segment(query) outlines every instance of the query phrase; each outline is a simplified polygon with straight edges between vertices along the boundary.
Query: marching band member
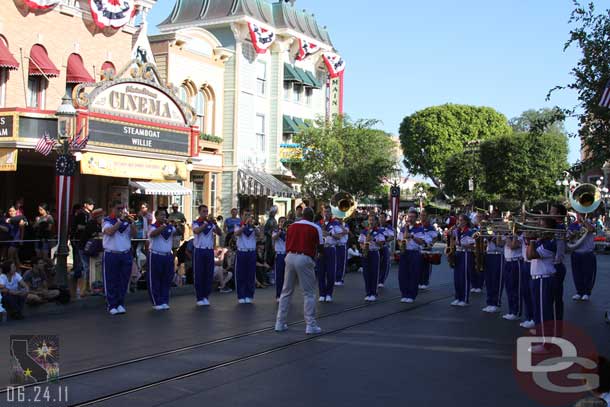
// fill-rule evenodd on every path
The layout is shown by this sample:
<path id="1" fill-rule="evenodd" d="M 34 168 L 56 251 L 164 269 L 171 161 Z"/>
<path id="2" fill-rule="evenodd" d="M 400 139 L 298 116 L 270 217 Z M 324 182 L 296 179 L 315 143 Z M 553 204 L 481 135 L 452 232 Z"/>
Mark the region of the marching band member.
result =
<path id="1" fill-rule="evenodd" d="M 505 260 L 504 267 L 504 287 L 507 295 L 509 312 L 502 317 L 507 320 L 517 320 L 520 313 L 520 279 L 522 256 L 521 242 L 518 236 L 511 234 L 504 236 L 504 256 Z"/>
<path id="2" fill-rule="evenodd" d="M 570 237 L 581 232 L 583 228 L 588 232 L 586 236 L 578 247 L 574 248 L 571 257 L 572 271 L 574 283 L 577 293 L 571 298 L 576 301 L 589 301 L 593 287 L 595 283 L 597 265 L 594 250 L 594 245 L 595 227 L 588 219 L 584 218 L 581 214 L 577 214 L 578 220 L 569 226 Z"/>
<path id="3" fill-rule="evenodd" d="M 332 210 L 330 206 L 324 206 L 324 217 L 320 224 L 324 237 L 324 253 L 319 262 L 318 273 L 319 295 L 319 302 L 333 302 L 332 296 L 336 279 L 335 275 L 336 271 L 336 249 L 335 247 L 343 232 L 342 228 L 337 220 L 332 218 Z"/>
<path id="4" fill-rule="evenodd" d="M 148 291 L 155 310 L 168 310 L 170 287 L 175 273 L 174 266 L 174 258 L 172 250 L 173 237 L 177 232 L 176 228 L 167 221 L 165 211 L 156 210 L 155 213 L 156 223 L 149 226 L 150 250 L 148 260 Z"/>
<path id="5" fill-rule="evenodd" d="M 274 243 L 275 256 L 274 269 L 276 292 L 276 301 L 279 301 L 283 287 L 285 270 L 286 242 L 286 218 L 281 216 L 278 220 L 278 228 L 272 234 L 272 239 Z"/>
<path id="6" fill-rule="evenodd" d="M 555 219 L 558 232 L 555 239 L 557 248 L 556 254 L 554 262 L 556 271 L 553 275 L 553 291 L 555 318 L 558 321 L 563 321 L 564 309 L 563 295 L 564 293 L 564 283 L 567 270 L 565 266 L 564 261 L 566 250 L 566 242 L 564 233 L 566 230 L 566 225 L 564 222 L 567 212 L 565 206 L 561 204 L 553 204 L 550 209 L 550 214 L 557 216 Z M 555 336 L 561 336 L 562 332 L 562 327 L 560 323 Z"/>
<path id="7" fill-rule="evenodd" d="M 129 215 L 125 213 L 125 206 L 119 201 L 113 202 L 113 211 L 111 215 L 103 220 L 102 228 L 104 253 L 103 256 L 103 271 L 105 292 L 109 313 L 112 315 L 123 314 L 127 311 L 124 306 L 126 293 L 128 289 L 132 268 L 131 241 L 131 237 L 136 235 L 137 231 L 133 220 Z"/>
<path id="8" fill-rule="evenodd" d="M 346 270 L 347 264 L 347 254 L 348 250 L 347 246 L 349 238 L 349 227 L 345 221 L 341 219 L 340 224 L 342 228 L 342 232 L 341 236 L 338 241 L 336 248 L 336 279 L 335 286 L 344 286 L 344 278 Z"/>
<path id="9" fill-rule="evenodd" d="M 458 218 L 458 228 L 453 232 L 456 240 L 456 246 L 454 276 L 455 299 L 450 305 L 462 307 L 468 305 L 469 301 L 470 284 L 470 280 L 474 267 L 474 251 L 475 240 L 473 237 L 474 231 L 471 227 L 470 218 L 465 214 L 461 214 Z"/>
<path id="10" fill-rule="evenodd" d="M 382 212 L 380 215 L 380 228 L 385 237 L 385 242 L 384 246 L 380 250 L 380 257 L 381 255 L 378 287 L 383 288 L 386 280 L 389 274 L 391 265 L 391 243 L 394 239 L 394 229 L 392 228 L 391 221 L 392 220 L 388 221 L 386 213 Z"/>
<path id="11" fill-rule="evenodd" d="M 401 251 L 399 266 L 399 284 L 401 292 L 401 302 L 406 303 L 412 303 L 416 299 L 418 292 L 418 288 L 423 261 L 421 251 L 424 246 L 430 242 L 429 236 L 426 233 L 424 228 L 421 224 L 417 224 L 417 211 L 413 208 L 409 210 L 406 227 L 400 230 L 398 237 L 401 242 L 405 240 L 404 246 Z"/>
<path id="12" fill-rule="evenodd" d="M 471 274 L 470 278 L 471 284 L 470 292 L 477 293 L 481 293 L 484 285 L 484 279 L 485 275 L 483 272 L 479 272 L 474 266 L 471 270 Z M 482 218 L 482 213 L 474 211 L 471 216 L 472 228 L 476 233 L 480 229 L 479 222 Z"/>
<path id="13" fill-rule="evenodd" d="M 545 329 L 548 323 L 554 320 L 553 299 L 553 287 L 552 276 L 555 272 L 555 267 L 554 263 L 557 249 L 555 240 L 553 235 L 546 234 L 540 238 L 530 243 L 527 250 L 527 256 L 531 261 L 531 286 L 533 294 L 535 311 L 534 312 L 534 320 L 537 327 L 537 334 L 543 336 L 547 335 L 551 336 L 554 333 L 549 329 Z M 543 227 L 551 229 L 557 228 L 554 219 L 545 217 L 542 221 Z M 534 353 L 537 350 L 532 347 Z"/>
<path id="14" fill-rule="evenodd" d="M 222 232 L 213 216 L 209 214 L 208 206 L 204 205 L 198 206 L 199 218 L 192 223 L 192 228 L 194 235 L 193 274 L 197 306 L 208 306 L 214 277 L 214 270 L 215 266 L 214 259 L 214 252 L 215 234 L 220 236 Z"/>
<path id="15" fill-rule="evenodd" d="M 524 328 L 532 328 L 535 326 L 534 315 L 534 307 L 532 295 L 531 261 L 527 255 L 529 241 L 523 232 L 520 237 L 523 261 L 520 268 L 519 293 L 520 300 L 519 304 L 520 316 L 525 320 L 519 324 Z"/>
<path id="16" fill-rule="evenodd" d="M 431 249 L 438 239 L 439 235 L 433 224 L 432 226 L 427 218 L 427 214 L 425 211 L 421 211 L 420 216 L 420 222 L 424 229 L 425 233 L 428 237 L 431 242 L 426 245 Z M 430 283 L 430 279 L 432 268 L 432 264 L 424 258 L 422 258 L 421 266 L 422 264 L 418 287 L 420 290 L 424 290 L 428 289 Z"/>
<path id="17" fill-rule="evenodd" d="M 358 240 L 361 245 L 362 253 L 362 263 L 366 294 L 365 301 L 376 301 L 377 297 L 377 291 L 378 277 L 380 262 L 380 256 L 379 251 L 385 241 L 385 237 L 378 226 L 378 218 L 372 214 L 368 218 L 368 227 L 363 230 L 360 235 Z"/>
<path id="18" fill-rule="evenodd" d="M 485 312 L 492 313 L 499 312 L 501 304 L 501 300 L 504 262 L 501 245 L 501 240 L 498 235 L 486 237 L 485 272 L 485 283 L 487 296 L 486 301 L 487 306 L 482 310 Z"/>
<path id="19" fill-rule="evenodd" d="M 238 303 L 243 304 L 252 303 L 254 298 L 256 275 L 256 240 L 260 232 L 259 228 L 255 228 L 253 224 L 253 215 L 248 212 L 244 212 L 244 221 L 240 227 L 235 228 L 234 235 L 236 236 L 237 250 L 235 269 L 235 282 L 238 299 Z"/>

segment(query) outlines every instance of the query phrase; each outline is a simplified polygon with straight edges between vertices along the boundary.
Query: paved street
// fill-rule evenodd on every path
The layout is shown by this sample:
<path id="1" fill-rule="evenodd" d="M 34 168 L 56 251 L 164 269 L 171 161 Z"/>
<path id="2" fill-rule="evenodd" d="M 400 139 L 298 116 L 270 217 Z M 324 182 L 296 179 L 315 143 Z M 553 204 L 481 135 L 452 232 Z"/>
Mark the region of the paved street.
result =
<path id="1" fill-rule="evenodd" d="M 445 264 L 434 269 L 432 289 L 420 296 L 415 304 L 402 304 L 392 298 L 398 295 L 395 269 L 380 302 L 373 305 L 363 305 L 361 275 L 349 274 L 346 286 L 336 289 L 336 303 L 319 305 L 320 324 L 327 334 L 317 337 L 305 337 L 300 306 L 293 306 L 292 323 L 289 332 L 278 334 L 271 331 L 275 308 L 272 289 L 258 290 L 254 306 L 238 306 L 233 295 L 215 295 L 210 309 L 196 309 L 191 296 L 174 297 L 171 312 L 154 313 L 147 302 L 131 303 L 128 315 L 112 318 L 99 309 L 80 310 L 68 315 L 41 316 L 7 324 L 0 334 L 0 343 L 8 344 L 8 336 L 14 334 L 60 334 L 62 376 L 103 366 L 108 368 L 64 379 L 60 384 L 69 386 L 70 405 L 157 383 L 148 388 L 101 401 L 95 405 L 136 406 L 264 405 L 272 401 L 292 405 L 375 405 L 536 406 L 519 388 L 513 376 L 512 355 L 515 337 L 522 332 L 515 322 L 503 321 L 499 316 L 482 313 L 483 295 L 474 296 L 471 307 L 464 309 L 449 307 L 453 292 L 449 270 Z M 567 300 L 567 319 L 574 321 L 591 335 L 602 354 L 610 354 L 610 331 L 602 319 L 603 311 L 609 302 L 604 295 L 610 286 L 610 257 L 600 256 L 598 280 L 592 302 L 576 304 Z M 8 366 L 8 350 L 0 354 L 0 365 Z M 568 275 L 566 298 L 572 295 L 572 280 Z M 3 383 L 8 383 L 7 370 L 2 372 Z M 130 363 L 114 367 L 108 365 L 125 361 Z M 0 404 L 9 406 L 3 393 Z M 176 349 L 180 351 L 162 355 L 158 353 Z M 132 359 L 157 354 L 139 361 Z M 180 349 L 195 344 L 192 349 Z"/>

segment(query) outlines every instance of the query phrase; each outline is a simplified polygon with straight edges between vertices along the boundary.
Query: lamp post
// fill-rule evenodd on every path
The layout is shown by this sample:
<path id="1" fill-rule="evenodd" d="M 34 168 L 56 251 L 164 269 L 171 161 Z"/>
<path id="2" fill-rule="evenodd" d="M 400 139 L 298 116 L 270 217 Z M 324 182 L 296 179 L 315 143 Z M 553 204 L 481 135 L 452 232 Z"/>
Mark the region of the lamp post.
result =
<path id="1" fill-rule="evenodd" d="M 567 188 L 569 184 L 569 181 L 566 173 L 563 180 L 558 180 L 557 179 L 556 184 L 559 188 L 563 186 L 564 192 L 564 198 L 567 200 L 568 197 Z"/>
<path id="2" fill-rule="evenodd" d="M 62 102 L 55 114 L 57 117 L 58 143 L 57 148 L 58 156 L 56 160 L 56 175 L 58 183 L 57 197 L 58 243 L 56 273 L 56 282 L 59 287 L 65 287 L 68 285 L 67 271 L 67 259 L 69 252 L 67 241 L 69 216 L 70 216 L 70 200 L 72 183 L 72 179 L 75 169 L 75 160 L 70 151 L 70 145 L 75 133 L 75 125 L 76 111 L 72 103 L 72 100 L 67 93 L 62 99 Z"/>
<path id="3" fill-rule="evenodd" d="M 427 197 L 427 195 L 423 188 L 424 187 L 419 186 L 418 190 L 415 195 L 418 199 L 419 201 L 420 213 L 423 209 L 423 202 Z"/>

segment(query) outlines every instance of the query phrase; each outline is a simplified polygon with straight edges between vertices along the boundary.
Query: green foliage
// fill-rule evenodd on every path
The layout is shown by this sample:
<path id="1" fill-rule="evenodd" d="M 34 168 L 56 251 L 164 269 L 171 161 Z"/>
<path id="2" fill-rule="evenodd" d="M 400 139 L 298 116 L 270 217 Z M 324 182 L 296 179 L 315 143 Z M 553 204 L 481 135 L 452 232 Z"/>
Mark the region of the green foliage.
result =
<path id="1" fill-rule="evenodd" d="M 454 197 L 461 201 L 470 202 L 468 201 L 483 202 L 493 200 L 493 197 L 489 194 L 485 188 L 485 172 L 481 162 L 480 153 L 478 149 L 472 152 L 461 151 L 450 157 L 445 166 L 445 171 L 443 175 L 444 188 L 445 193 Z M 469 191 L 469 180 L 472 179 L 474 184 L 474 191 Z"/>
<path id="2" fill-rule="evenodd" d="M 565 43 L 564 50 L 575 45 L 580 51 L 581 57 L 577 64 L 571 71 L 574 80 L 567 85 L 554 87 L 549 93 L 547 100 L 555 90 L 568 88 L 577 92 L 579 102 L 577 108 L 564 110 L 566 114 L 574 114 L 579 120 L 579 135 L 588 153 L 587 166 L 599 166 L 610 159 L 610 108 L 598 106 L 606 84 L 610 79 L 610 8 L 598 13 L 593 2 L 583 6 L 580 1 L 574 0 L 574 8 L 569 22 L 577 26 L 569 32 L 569 40 Z"/>
<path id="3" fill-rule="evenodd" d="M 445 166 L 453 156 L 463 152 L 465 143 L 472 140 L 486 140 L 501 135 L 510 133 L 511 129 L 505 116 L 489 107 L 478 107 L 466 105 L 447 104 L 427 108 L 405 117 L 400 127 L 400 138 L 406 167 L 412 174 L 421 174 L 427 176 L 439 187 L 445 172 Z"/>
<path id="4" fill-rule="evenodd" d="M 218 136 L 210 135 L 205 133 L 201 133 L 200 135 L 200 139 L 202 140 L 209 141 L 215 143 L 220 144 L 223 142 L 223 138 Z"/>
<path id="5" fill-rule="evenodd" d="M 309 195 L 328 200 L 336 191 L 345 191 L 350 193 L 358 199 L 364 196 L 381 194 L 381 182 L 383 178 L 389 176 L 396 164 L 395 146 L 389 134 L 373 128 L 378 122 L 374 120 L 361 120 L 354 122 L 347 117 L 336 117 L 332 122 L 328 123 L 321 119 L 317 121 L 317 125 L 303 130 L 294 136 L 294 142 L 300 144 L 303 148 L 303 160 L 295 175 L 302 177 L 304 191 Z"/>
<path id="6" fill-rule="evenodd" d="M 526 110 L 519 116 L 511 119 L 509 123 L 514 132 L 546 133 L 550 133 L 566 135 L 566 131 L 564 127 L 565 114 L 558 108 L 551 109 L 547 108 L 537 110 L 533 109 Z"/>

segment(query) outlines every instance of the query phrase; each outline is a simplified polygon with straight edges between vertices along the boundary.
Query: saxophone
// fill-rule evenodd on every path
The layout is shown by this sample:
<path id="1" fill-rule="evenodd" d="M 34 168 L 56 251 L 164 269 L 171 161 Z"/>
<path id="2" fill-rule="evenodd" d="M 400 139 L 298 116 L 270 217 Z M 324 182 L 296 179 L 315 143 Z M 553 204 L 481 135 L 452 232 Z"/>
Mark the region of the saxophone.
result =
<path id="1" fill-rule="evenodd" d="M 448 230 L 448 243 L 446 248 L 445 249 L 445 254 L 447 257 L 448 262 L 450 267 L 452 268 L 456 267 L 455 266 L 456 240 L 454 235 L 453 237 L 453 232 L 455 228 L 455 226 L 454 226 Z"/>

